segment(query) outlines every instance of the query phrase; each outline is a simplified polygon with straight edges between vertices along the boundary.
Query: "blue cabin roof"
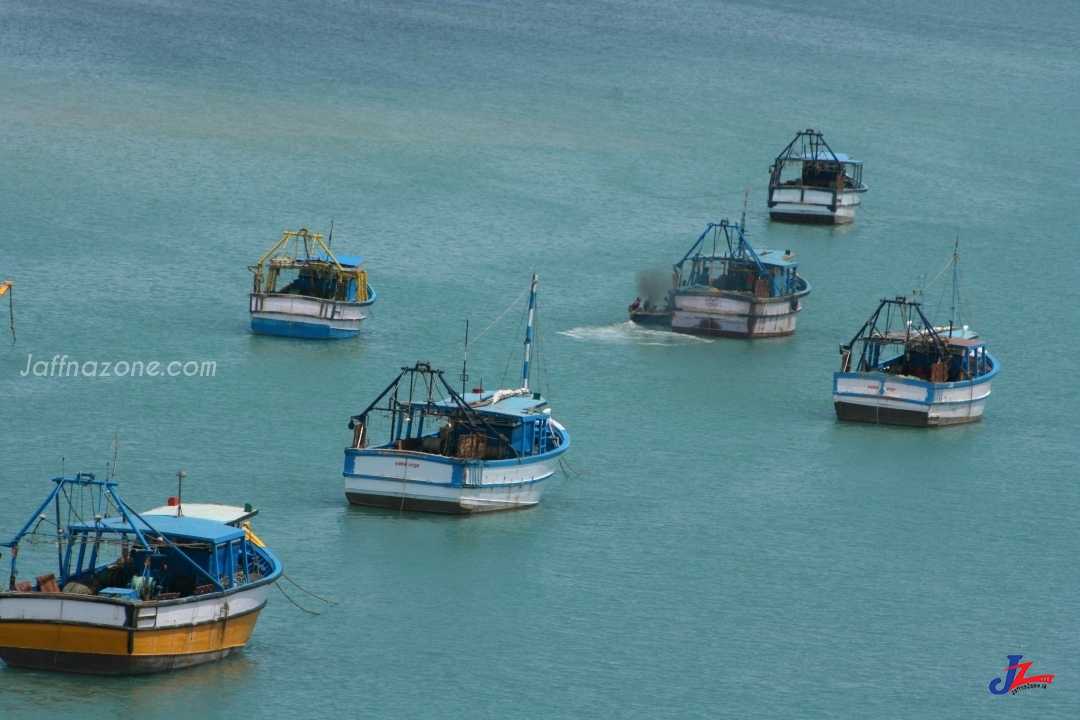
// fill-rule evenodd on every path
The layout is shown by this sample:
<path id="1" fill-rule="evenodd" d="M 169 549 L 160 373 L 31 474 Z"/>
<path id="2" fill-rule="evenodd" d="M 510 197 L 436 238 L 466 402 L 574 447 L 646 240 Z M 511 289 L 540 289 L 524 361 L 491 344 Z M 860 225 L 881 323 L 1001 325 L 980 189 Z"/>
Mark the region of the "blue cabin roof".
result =
<path id="1" fill-rule="evenodd" d="M 176 537 L 217 544 L 239 539 L 247 535 L 244 530 L 209 520 L 187 517 L 166 516 L 153 516 L 152 523 L 154 530 L 172 538 Z M 109 531 L 132 533 L 132 528 L 122 516 L 103 520 L 100 524 Z M 71 529 L 91 532 L 95 530 L 95 525 L 73 525 Z M 137 521 L 139 532 L 148 533 L 150 529 L 145 522 Z"/>
<path id="2" fill-rule="evenodd" d="M 523 420 L 535 418 L 539 415 L 544 415 L 543 411 L 547 406 L 547 401 L 542 398 L 534 398 L 532 394 L 525 396 L 517 396 L 506 398 L 496 403 L 472 408 L 476 413 L 515 420 Z M 479 393 L 466 393 L 462 397 L 470 406 L 474 403 L 489 399 L 495 395 L 495 391 L 486 391 Z M 449 400 L 435 404 L 439 407 L 452 410 L 458 406 Z M 414 403 L 414 407 L 424 407 L 427 403 Z"/>
<path id="3" fill-rule="evenodd" d="M 787 260 L 783 259 L 786 253 L 772 250 L 753 249 L 763 266 L 785 268 L 797 268 L 798 263 L 793 260 Z M 725 252 L 723 255 L 699 256 L 707 260 L 718 261 L 727 258 L 728 256 Z"/>
<path id="4" fill-rule="evenodd" d="M 834 161 L 833 154 L 823 151 L 816 154 L 805 154 L 797 159 L 801 161 L 811 161 L 815 160 L 822 161 Z M 842 153 L 835 153 L 835 159 L 842 163 L 847 163 L 859 165 L 862 161 L 854 159 L 847 155 Z"/>
<path id="5" fill-rule="evenodd" d="M 363 263 L 363 258 L 357 256 L 334 254 L 334 257 L 341 266 L 346 267 L 356 267 Z M 327 253 L 320 253 L 312 256 L 312 259 L 328 262 L 333 262 Z"/>

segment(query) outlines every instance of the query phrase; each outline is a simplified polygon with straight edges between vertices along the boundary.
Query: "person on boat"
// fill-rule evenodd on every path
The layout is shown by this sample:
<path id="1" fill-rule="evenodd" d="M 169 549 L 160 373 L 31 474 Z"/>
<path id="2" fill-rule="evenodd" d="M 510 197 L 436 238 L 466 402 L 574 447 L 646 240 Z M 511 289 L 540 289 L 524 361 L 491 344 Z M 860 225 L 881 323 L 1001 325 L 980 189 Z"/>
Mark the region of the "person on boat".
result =
<path id="1" fill-rule="evenodd" d="M 639 295 L 635 300 L 628 308 L 629 312 L 637 312 L 641 307 L 641 299 Z"/>

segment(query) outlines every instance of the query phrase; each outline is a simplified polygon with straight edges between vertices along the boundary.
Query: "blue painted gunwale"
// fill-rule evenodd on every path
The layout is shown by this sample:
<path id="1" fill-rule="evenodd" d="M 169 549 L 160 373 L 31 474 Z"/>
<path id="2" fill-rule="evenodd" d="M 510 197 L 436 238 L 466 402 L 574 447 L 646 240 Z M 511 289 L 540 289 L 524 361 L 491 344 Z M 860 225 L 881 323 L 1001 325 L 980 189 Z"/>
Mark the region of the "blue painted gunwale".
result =
<path id="1" fill-rule="evenodd" d="M 977 386 L 991 381 L 1001 369 L 998 362 L 992 354 L 984 351 L 985 356 L 992 362 L 992 368 L 985 374 L 973 379 L 953 382 L 935 383 L 917 378 L 895 375 L 881 371 L 865 372 L 834 372 L 833 395 L 841 397 L 868 398 L 872 396 L 862 393 L 838 392 L 838 380 L 842 378 L 849 379 L 862 379 L 869 378 L 912 386 L 924 387 L 926 391 L 926 400 L 916 400 L 908 398 L 889 398 L 894 401 L 926 406 L 939 405 L 953 405 L 964 404 L 974 402 L 970 400 L 948 401 L 933 401 L 935 390 L 953 389 Z M 878 397 L 886 397 L 879 392 Z"/>
<path id="2" fill-rule="evenodd" d="M 494 460 L 481 460 L 457 458 L 414 451 L 392 449 L 390 444 L 364 449 L 346 448 L 347 464 L 350 457 L 365 456 L 378 456 L 415 458 L 430 462 L 453 465 L 452 478 L 451 483 L 441 483 L 408 478 L 404 482 L 445 487 L 463 487 L 464 468 L 469 467 L 498 468 L 531 465 L 559 456 L 570 447 L 570 433 L 551 424 L 551 430 L 560 436 L 561 442 L 558 447 L 541 454 L 520 459 Z M 510 483 L 484 483 L 483 488 L 493 487 L 518 486 L 540 482 L 546 480 L 550 474 L 541 478 Z M 382 480 L 401 483 L 402 479 L 343 471 L 343 477 L 352 477 Z M 430 433 L 424 437 L 437 437 L 437 433 Z"/>

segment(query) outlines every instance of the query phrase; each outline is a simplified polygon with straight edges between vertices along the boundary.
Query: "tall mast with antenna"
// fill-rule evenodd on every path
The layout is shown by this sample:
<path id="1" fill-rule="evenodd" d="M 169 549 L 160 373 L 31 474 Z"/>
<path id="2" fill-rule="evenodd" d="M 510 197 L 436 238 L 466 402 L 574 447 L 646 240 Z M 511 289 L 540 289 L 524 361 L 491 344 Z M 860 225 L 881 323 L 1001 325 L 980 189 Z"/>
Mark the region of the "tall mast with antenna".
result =
<path id="1" fill-rule="evenodd" d="M 740 225 L 742 229 L 744 234 L 746 234 L 746 210 L 748 202 L 748 195 L 750 190 L 749 185 L 747 185 L 744 192 L 744 204 L 742 210 Z"/>
<path id="2" fill-rule="evenodd" d="M 118 448 L 119 442 L 117 433 L 114 437 L 114 456 L 112 464 L 111 475 L 111 479 L 115 479 L 115 471 L 118 452 Z"/>
<path id="3" fill-rule="evenodd" d="M 460 379 L 462 382 L 462 395 L 464 395 L 466 391 L 466 383 L 468 379 L 467 370 L 467 352 L 469 332 L 469 318 L 466 322 L 466 327 L 464 351 L 463 367 Z"/>
<path id="4" fill-rule="evenodd" d="M 959 298 L 958 267 L 958 246 L 959 236 L 957 234 L 953 258 L 953 284 L 951 301 L 950 324 L 950 338 L 952 334 L 953 327 L 958 327 L 958 321 L 956 315 Z"/>
<path id="5" fill-rule="evenodd" d="M 528 322 L 526 331 L 525 340 L 523 375 L 522 388 L 529 391 L 530 365 L 530 360 L 536 296 L 537 289 L 538 275 L 534 274 L 532 279 L 531 290 L 528 312 Z"/>
<path id="6" fill-rule="evenodd" d="M 186 474 L 183 470 L 179 470 L 175 473 L 178 479 L 178 485 L 177 506 L 176 517 L 180 517 L 183 515 L 182 510 L 182 481 Z"/>

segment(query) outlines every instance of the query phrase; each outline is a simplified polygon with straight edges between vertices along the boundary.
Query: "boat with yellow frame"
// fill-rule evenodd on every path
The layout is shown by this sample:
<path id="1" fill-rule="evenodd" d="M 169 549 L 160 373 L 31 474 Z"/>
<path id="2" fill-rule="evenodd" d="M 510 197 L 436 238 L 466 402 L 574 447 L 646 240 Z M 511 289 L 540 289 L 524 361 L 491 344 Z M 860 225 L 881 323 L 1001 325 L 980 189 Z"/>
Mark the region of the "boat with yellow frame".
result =
<path id="1" fill-rule="evenodd" d="M 310 233 L 306 227 L 297 231 L 285 230 L 283 237 L 255 264 L 248 267 L 254 274 L 253 290 L 249 293 L 249 308 L 252 330 L 259 334 L 312 339 L 335 339 L 355 336 L 376 298 L 376 292 L 367 282 L 367 271 L 361 267 L 363 259 L 357 256 L 335 255 L 321 234 Z"/>

